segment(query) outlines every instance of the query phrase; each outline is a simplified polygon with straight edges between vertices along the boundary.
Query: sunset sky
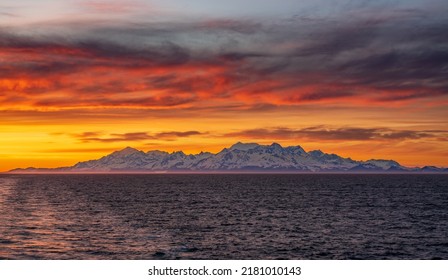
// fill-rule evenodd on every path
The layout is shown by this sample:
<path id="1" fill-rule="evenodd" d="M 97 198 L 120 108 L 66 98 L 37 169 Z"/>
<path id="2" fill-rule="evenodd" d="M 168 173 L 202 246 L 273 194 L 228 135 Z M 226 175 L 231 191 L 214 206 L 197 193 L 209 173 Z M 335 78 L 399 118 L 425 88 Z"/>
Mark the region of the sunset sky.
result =
<path id="1" fill-rule="evenodd" d="M 265 144 L 277 142 L 284 146 L 300 145 L 307 151 L 316 149 L 359 160 L 374 158 L 394 159 L 406 166 L 448 166 L 448 6 L 447 0 L 358 0 L 189 0 L 2 0 L 0 4 L 0 171 L 21 167 L 51 167 L 72 165 L 80 161 L 98 158 L 111 152 L 129 146 L 144 150 L 182 151 L 189 153 L 204 151 L 216 152 L 238 141 Z"/>

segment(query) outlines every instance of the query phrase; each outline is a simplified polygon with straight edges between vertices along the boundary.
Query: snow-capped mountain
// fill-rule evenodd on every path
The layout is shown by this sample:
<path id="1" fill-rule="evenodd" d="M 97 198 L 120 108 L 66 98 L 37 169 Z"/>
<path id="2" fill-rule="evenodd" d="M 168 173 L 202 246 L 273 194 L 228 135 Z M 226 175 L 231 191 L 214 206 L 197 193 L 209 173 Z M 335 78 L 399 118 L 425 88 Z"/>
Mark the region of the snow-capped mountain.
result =
<path id="1" fill-rule="evenodd" d="M 181 151 L 170 153 L 159 151 L 152 151 L 144 152 L 130 147 L 114 152 L 99 159 L 82 162 L 70 167 L 43 170 L 30 168 L 25 170 L 21 169 L 13 171 L 18 172 L 54 171 L 73 172 L 104 172 L 125 171 L 158 172 L 172 171 L 191 172 L 209 172 L 242 171 L 291 172 L 409 172 L 413 171 L 440 172 L 445 172 L 446 169 L 431 167 L 420 169 L 407 168 L 392 160 L 374 159 L 363 161 L 357 161 L 350 158 L 344 158 L 334 154 L 330 154 L 317 150 L 307 152 L 300 146 L 283 147 L 276 143 L 269 145 L 260 145 L 256 143 L 243 143 L 239 142 L 215 154 L 206 152 L 187 155 Z"/>

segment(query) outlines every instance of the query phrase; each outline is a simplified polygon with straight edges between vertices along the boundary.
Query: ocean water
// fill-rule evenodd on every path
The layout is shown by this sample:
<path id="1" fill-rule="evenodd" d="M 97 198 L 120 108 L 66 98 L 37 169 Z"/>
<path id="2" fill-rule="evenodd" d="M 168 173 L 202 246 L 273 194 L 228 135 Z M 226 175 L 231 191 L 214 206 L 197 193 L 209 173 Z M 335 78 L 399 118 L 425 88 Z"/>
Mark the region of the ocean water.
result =
<path id="1" fill-rule="evenodd" d="M 0 175 L 0 259 L 448 259 L 448 175 L 278 175 L 269 174 L 183 175 L 159 174 L 155 175 Z"/>

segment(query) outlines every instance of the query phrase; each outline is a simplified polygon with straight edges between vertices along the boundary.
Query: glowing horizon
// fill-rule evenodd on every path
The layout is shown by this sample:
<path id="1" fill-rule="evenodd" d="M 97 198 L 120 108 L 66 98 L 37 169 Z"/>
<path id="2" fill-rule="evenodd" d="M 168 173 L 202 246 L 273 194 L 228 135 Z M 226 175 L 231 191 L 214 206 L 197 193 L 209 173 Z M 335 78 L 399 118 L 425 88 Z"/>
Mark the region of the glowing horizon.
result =
<path id="1" fill-rule="evenodd" d="M 183 151 L 190 154 L 202 151 L 216 152 L 239 141 L 266 144 L 276 142 L 284 146 L 301 146 L 307 151 L 318 149 L 359 160 L 375 158 L 392 159 L 407 167 L 431 165 L 448 167 L 448 37 L 446 32 L 448 5 L 440 0 L 384 1 L 302 1 L 286 0 L 280 5 L 275 1 L 191 1 L 187 3 L 176 0 L 68 0 L 18 1 L 5 0 L 0 5 L 0 152 L 0 171 L 33 166 L 42 168 L 68 166 L 84 160 L 94 159 L 127 146 L 143 150 Z"/>

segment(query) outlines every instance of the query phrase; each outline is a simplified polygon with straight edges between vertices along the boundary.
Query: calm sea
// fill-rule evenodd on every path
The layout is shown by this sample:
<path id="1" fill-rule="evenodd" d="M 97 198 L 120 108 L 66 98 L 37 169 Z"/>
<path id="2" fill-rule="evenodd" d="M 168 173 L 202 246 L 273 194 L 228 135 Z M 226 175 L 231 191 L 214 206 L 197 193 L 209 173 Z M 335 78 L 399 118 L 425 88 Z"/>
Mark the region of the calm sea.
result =
<path id="1" fill-rule="evenodd" d="M 448 259 L 448 175 L 316 175 L 174 175 L 160 174 L 156 175 L 0 175 L 0 259 Z"/>

